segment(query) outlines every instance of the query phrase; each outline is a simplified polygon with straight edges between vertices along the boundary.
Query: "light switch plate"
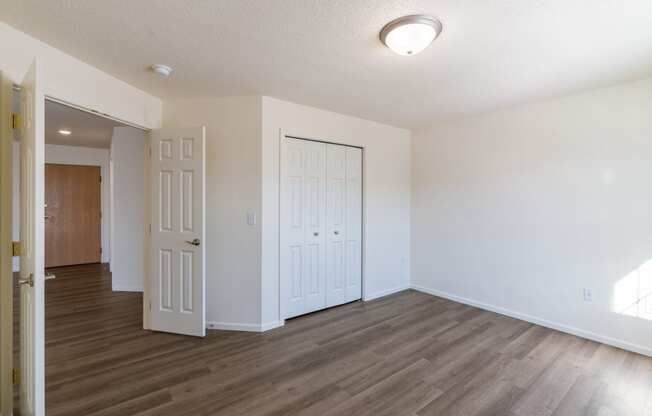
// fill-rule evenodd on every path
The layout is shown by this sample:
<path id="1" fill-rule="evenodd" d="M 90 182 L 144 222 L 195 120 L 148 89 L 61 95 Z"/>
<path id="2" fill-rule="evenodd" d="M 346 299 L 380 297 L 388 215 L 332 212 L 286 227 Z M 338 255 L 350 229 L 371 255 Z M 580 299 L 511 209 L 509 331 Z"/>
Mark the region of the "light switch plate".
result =
<path id="1" fill-rule="evenodd" d="M 254 212 L 248 212 L 247 215 L 247 224 L 251 226 L 257 225 L 256 224 L 256 213 Z"/>

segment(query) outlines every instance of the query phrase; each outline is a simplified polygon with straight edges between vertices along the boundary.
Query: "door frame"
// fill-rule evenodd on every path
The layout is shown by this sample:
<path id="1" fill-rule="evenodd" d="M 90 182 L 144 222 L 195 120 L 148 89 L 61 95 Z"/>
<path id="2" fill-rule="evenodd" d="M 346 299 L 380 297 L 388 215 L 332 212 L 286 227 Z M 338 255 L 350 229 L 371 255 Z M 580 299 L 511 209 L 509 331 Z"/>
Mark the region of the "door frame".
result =
<path id="1" fill-rule="evenodd" d="M 281 219 L 283 214 L 284 202 L 283 204 L 284 186 L 283 174 L 284 172 L 284 158 L 285 138 L 296 139 L 327 144 L 343 146 L 360 149 L 362 153 L 361 192 L 362 205 L 361 210 L 361 222 L 362 226 L 361 233 L 361 301 L 365 301 L 366 295 L 367 280 L 365 263 L 366 243 L 366 165 L 365 161 L 366 153 L 364 146 L 354 145 L 349 144 L 332 140 L 314 138 L 299 134 L 292 134 L 291 132 L 281 129 L 279 136 L 279 171 L 278 216 L 278 260 L 278 274 L 279 284 L 278 288 L 279 312 L 279 321 L 282 322 L 286 319 L 286 310 L 283 296 L 285 292 L 285 287 L 282 275 L 282 269 L 281 265 L 282 257 L 283 228 Z"/>
<path id="2" fill-rule="evenodd" d="M 0 368 L 2 372 L 0 376 L 0 414 L 10 414 L 13 410 L 13 389 L 12 372 L 14 367 L 13 356 L 13 304 L 14 286 L 12 246 L 13 232 L 13 148 L 14 130 L 10 119 L 0 119 L 0 195 L 5 196 L 0 198 Z M 13 114 L 13 86 L 4 73 L 0 80 L 0 104 L 1 114 L 5 114 L 5 108 L 9 109 L 8 114 Z"/>
<path id="3" fill-rule="evenodd" d="M 46 94 L 44 100 L 54 102 L 60 104 L 123 124 L 130 127 L 146 132 L 145 139 L 145 148 L 143 164 L 144 185 L 145 189 L 144 202 L 144 214 L 143 235 L 144 253 L 149 253 L 150 245 L 150 235 L 148 231 L 148 227 L 151 219 L 150 212 L 149 196 L 150 178 L 150 166 L 149 149 L 151 148 L 150 139 L 150 133 L 152 129 L 90 108 Z M 148 307 L 150 298 L 149 281 L 150 283 L 150 268 L 149 261 L 145 261 L 143 267 L 143 329 L 150 329 L 150 312 Z M 113 178 L 111 176 L 110 181 L 109 198 L 109 213 L 110 217 L 108 234 L 109 233 L 110 262 L 112 265 L 114 258 L 114 253 L 112 249 L 115 244 L 113 240 L 114 213 L 112 208 L 113 188 Z M 112 160 L 109 158 L 107 177 L 112 175 Z"/>
<path id="4" fill-rule="evenodd" d="M 0 189 L 5 197 L 0 199 L 0 210 L 2 214 L 0 222 L 0 285 L 0 331 L 3 335 L 0 344 L 0 362 L 3 372 L 0 376 L 0 395 L 2 399 L 2 406 L 0 410 L 2 414 L 13 409 L 13 384 L 10 370 L 15 368 L 13 356 L 13 346 L 15 342 L 13 338 L 13 305 L 14 287 L 13 256 L 9 255 L 5 258 L 12 246 L 13 224 L 13 151 L 13 129 L 10 121 L 0 119 L 0 162 Z M 150 128 L 80 105 L 53 96 L 46 93 L 43 101 L 52 101 L 78 110 L 109 119 L 146 132 L 151 132 Z M 149 253 L 150 237 L 146 227 L 150 220 L 150 209 L 148 200 L 150 183 L 149 172 L 149 155 L 147 150 L 150 146 L 148 133 L 145 144 L 146 148 L 143 164 L 146 194 L 145 199 L 145 223 L 143 229 L 143 239 L 146 253 Z M 148 307 L 149 301 L 149 262 L 145 260 L 143 274 L 143 329 L 149 329 L 150 316 Z M 13 96 L 20 91 L 20 85 L 8 82 L 0 87 L 1 99 L 0 106 L 8 105 L 13 115 Z M 5 229 L 5 222 L 10 223 L 11 227 Z M 11 138 L 7 144 L 6 136 Z M 5 89 L 11 90 L 10 95 Z M 5 214 L 5 207 L 9 208 Z M 5 332 L 10 335 L 4 337 Z M 5 193 L 6 186 L 9 191 Z M 6 158 L 10 163 L 5 163 Z M 8 153 L 4 150 L 9 149 Z"/>

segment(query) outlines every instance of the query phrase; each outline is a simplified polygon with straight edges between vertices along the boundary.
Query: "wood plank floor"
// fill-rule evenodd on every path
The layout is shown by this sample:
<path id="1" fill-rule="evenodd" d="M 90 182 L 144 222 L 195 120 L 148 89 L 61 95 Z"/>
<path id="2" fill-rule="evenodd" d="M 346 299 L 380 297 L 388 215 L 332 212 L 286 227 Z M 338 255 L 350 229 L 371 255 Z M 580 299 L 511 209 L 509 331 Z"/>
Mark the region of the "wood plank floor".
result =
<path id="1" fill-rule="evenodd" d="M 89 265 L 56 270 L 57 279 L 46 284 L 46 406 L 48 415 L 175 415 L 456 415 L 511 416 L 652 415 L 652 359 L 418 292 L 408 291 L 367 303 L 358 302 L 289 321 L 286 326 L 263 334 L 211 330 L 205 340 L 141 330 L 142 295 L 110 291 L 110 276 L 105 266 Z"/>

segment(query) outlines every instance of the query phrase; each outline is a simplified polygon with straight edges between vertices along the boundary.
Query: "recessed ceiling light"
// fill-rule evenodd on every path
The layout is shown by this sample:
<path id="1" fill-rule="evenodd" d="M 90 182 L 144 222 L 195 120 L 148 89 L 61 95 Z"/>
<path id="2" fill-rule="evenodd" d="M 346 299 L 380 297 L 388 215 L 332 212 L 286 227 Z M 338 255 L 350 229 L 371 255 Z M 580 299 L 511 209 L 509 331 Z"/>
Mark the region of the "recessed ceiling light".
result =
<path id="1" fill-rule="evenodd" d="M 71 135 L 71 131 L 66 129 L 62 129 L 58 130 L 58 132 L 60 135 L 68 136 Z"/>
<path id="2" fill-rule="evenodd" d="M 168 77 L 171 73 L 174 70 L 169 66 L 161 64 L 154 64 L 151 66 L 151 70 L 157 74 L 162 76 L 164 77 Z"/>
<path id="3" fill-rule="evenodd" d="M 442 25 L 440 21 L 432 17 L 420 15 L 403 16 L 390 22 L 380 31 L 380 40 L 391 50 L 400 55 L 410 56 L 419 53 L 432 43 L 442 31 Z"/>

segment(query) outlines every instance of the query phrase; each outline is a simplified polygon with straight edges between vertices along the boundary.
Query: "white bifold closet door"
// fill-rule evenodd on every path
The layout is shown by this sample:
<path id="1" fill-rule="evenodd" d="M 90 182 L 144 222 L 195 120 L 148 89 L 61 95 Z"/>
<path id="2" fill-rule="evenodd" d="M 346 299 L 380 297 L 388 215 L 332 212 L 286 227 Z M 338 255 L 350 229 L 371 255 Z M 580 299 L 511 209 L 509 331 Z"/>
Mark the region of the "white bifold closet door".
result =
<path id="1" fill-rule="evenodd" d="M 284 319 L 356 300 L 361 298 L 362 254 L 362 149 L 286 137 L 283 143 L 281 173 L 282 177 L 281 202 L 281 300 L 284 304 Z"/>

